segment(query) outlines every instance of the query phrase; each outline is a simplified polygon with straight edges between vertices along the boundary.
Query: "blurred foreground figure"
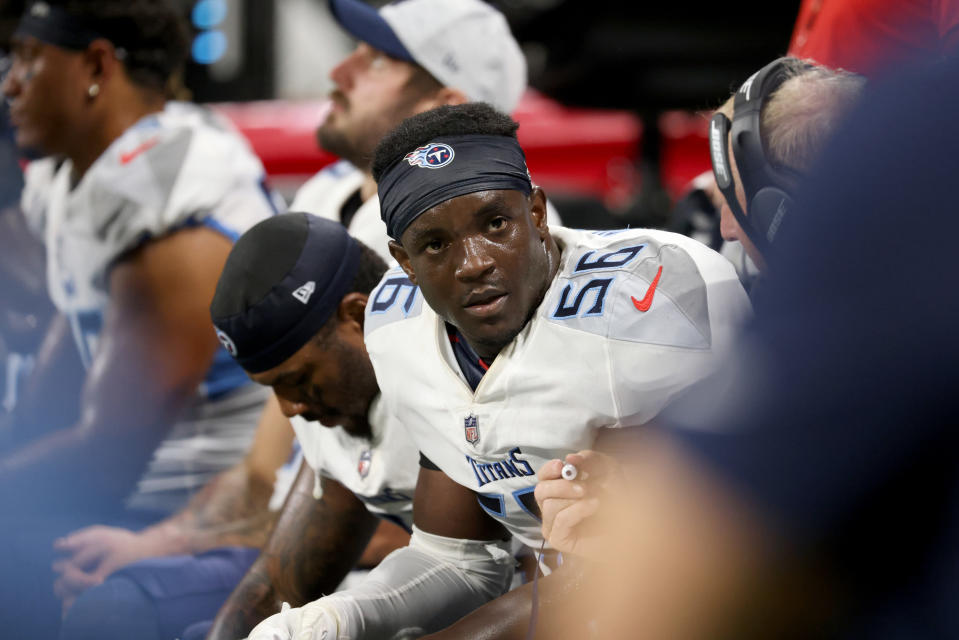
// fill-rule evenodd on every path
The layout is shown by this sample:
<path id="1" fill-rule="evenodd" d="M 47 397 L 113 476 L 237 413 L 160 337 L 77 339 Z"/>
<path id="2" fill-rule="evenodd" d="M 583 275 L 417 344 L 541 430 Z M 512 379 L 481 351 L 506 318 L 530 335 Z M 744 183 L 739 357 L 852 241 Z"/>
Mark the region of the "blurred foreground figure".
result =
<path id="1" fill-rule="evenodd" d="M 107 521 L 137 528 L 179 508 L 213 476 L 240 460 L 248 446 L 265 396 L 219 346 L 209 323 L 208 308 L 218 276 L 234 239 L 247 228 L 274 213 L 273 202 L 263 187 L 264 170 L 243 139 L 199 107 L 167 101 L 168 89 L 186 57 L 188 42 L 178 9 L 168 3 L 143 0 L 67 0 L 29 3 L 12 40 L 13 64 L 3 83 L 18 146 L 37 150 L 50 156 L 29 166 L 22 204 L 25 217 L 46 246 L 48 291 L 58 311 L 32 379 L 28 383 L 12 429 L 50 433 L 0 457 L 1 548 L 0 621 L 5 633 L 43 637 L 57 616 L 46 608 L 51 589 L 52 539 L 78 526 Z M 79 418 L 74 424 L 34 424 L 31 403 L 56 403 L 57 353 L 76 348 L 87 369 Z"/>
<path id="2" fill-rule="evenodd" d="M 592 599 L 542 612 L 554 624 L 567 616 L 592 618 L 599 637 L 690 638 L 724 637 L 871 638 L 959 638 L 959 612 L 953 603 L 959 588 L 959 440 L 957 424 L 959 278 L 953 256 L 959 221 L 951 212 L 958 172 L 959 61 L 952 60 L 869 89 L 798 193 L 796 222 L 779 246 L 743 357 L 693 396 L 696 403 L 662 415 L 659 428 L 638 439 L 620 482 L 608 493 L 597 519 L 582 518 L 592 510 L 584 501 L 543 506 L 551 542 L 569 553 L 608 562 L 593 577 Z M 611 465 L 581 458 L 584 469 Z M 726 433 L 702 430 L 719 421 Z"/>

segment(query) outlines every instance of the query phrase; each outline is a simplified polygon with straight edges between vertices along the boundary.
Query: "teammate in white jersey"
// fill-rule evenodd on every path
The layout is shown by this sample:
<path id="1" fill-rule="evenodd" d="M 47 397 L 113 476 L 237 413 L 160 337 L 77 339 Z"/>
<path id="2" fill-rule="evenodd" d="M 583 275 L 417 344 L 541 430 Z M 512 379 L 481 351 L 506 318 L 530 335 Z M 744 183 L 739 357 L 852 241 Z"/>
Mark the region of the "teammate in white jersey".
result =
<path id="1" fill-rule="evenodd" d="M 418 481 L 412 545 L 387 558 L 364 585 L 269 619 L 250 636 L 255 639 L 296 637 L 307 628 L 344 637 L 392 637 L 411 627 L 430 631 L 431 614 L 459 592 L 448 583 L 418 576 L 410 593 L 411 566 L 422 572 L 451 563 L 461 568 L 461 587 L 469 589 L 472 575 L 496 571 L 496 544 L 512 535 L 538 549 L 542 543 L 533 494 L 536 470 L 543 462 L 603 441 L 617 428 L 643 425 L 682 390 L 709 373 L 730 350 L 737 328 L 750 312 L 748 300 L 731 265 L 719 255 L 687 237 L 655 231 L 580 232 L 546 227 L 544 192 L 531 184 L 512 120 L 483 104 L 444 107 L 409 119 L 380 144 L 374 165 L 392 252 L 402 268 L 388 273 L 367 306 L 366 339 L 387 408 L 407 427 L 424 457 Z M 530 589 L 527 585 L 442 632 L 449 637 L 476 632 L 486 637 L 522 632 L 528 622 Z M 571 585 L 568 570 L 560 570 L 540 582 L 545 596 Z M 432 555 L 426 561 L 415 551 L 418 543 L 429 545 Z"/>
<path id="2" fill-rule="evenodd" d="M 296 495 L 289 497 L 267 547 L 222 609 L 209 638 L 234 639 L 245 635 L 258 621 L 276 611 L 283 601 L 299 605 L 334 589 L 349 569 L 353 568 L 376 527 L 378 517 L 392 521 L 409 532 L 412 524 L 412 498 L 418 471 L 416 446 L 380 400 L 376 381 L 363 341 L 364 310 L 369 294 L 387 267 L 374 251 L 351 237 L 341 224 L 303 213 L 288 213 L 268 220 L 252 228 L 236 245 L 226 264 L 211 309 L 219 337 L 256 382 L 273 387 L 281 412 L 290 418 L 305 459 L 304 466 L 315 475 L 312 500 Z M 395 537 L 381 539 L 380 546 L 394 544 Z"/>
<path id="3" fill-rule="evenodd" d="M 0 626 L 13 635 L 45 636 L 35 625 L 20 635 L 14 631 L 23 620 L 55 625 L 55 612 L 30 612 L 50 597 L 51 539 L 76 527 L 111 518 L 139 526 L 179 507 L 208 480 L 243 457 L 266 394 L 249 383 L 211 334 L 207 310 L 217 278 L 234 239 L 250 225 L 275 213 L 273 200 L 263 187 L 264 170 L 243 139 L 197 107 L 167 102 L 168 86 L 186 59 L 189 39 L 178 8 L 167 2 L 140 0 L 64 0 L 29 3 L 12 40 L 12 67 L 3 82 L 18 145 L 50 156 L 29 169 L 23 202 L 25 215 L 46 244 L 48 290 L 60 313 L 41 352 L 47 355 L 71 345 L 89 367 L 76 423 L 41 426 L 49 434 L 0 457 L 0 503 L 5 519 L 32 512 L 41 522 L 15 524 L 21 536 L 5 548 L 0 574 L 10 578 L 0 594 Z M 32 383 L 44 388 L 47 403 L 57 401 L 57 361 L 41 358 Z M 44 582 L 45 593 L 37 595 L 17 581 L 24 574 Z M 35 560 L 35 571 L 23 566 Z"/>
<path id="4" fill-rule="evenodd" d="M 294 211 L 305 211 L 343 223 L 355 237 L 390 260 L 386 230 L 380 216 L 376 187 L 369 170 L 374 148 L 381 138 L 407 117 L 440 105 L 480 101 L 490 102 L 505 113 L 513 111 L 526 87 L 526 61 L 504 18 L 493 6 L 479 0 L 411 0 L 388 4 L 376 11 L 360 0 L 330 0 L 331 13 L 342 27 L 359 41 L 358 48 L 329 72 L 335 88 L 331 94 L 331 109 L 317 130 L 317 141 L 322 148 L 339 156 L 341 160 L 317 173 L 299 189 L 290 208 Z"/>

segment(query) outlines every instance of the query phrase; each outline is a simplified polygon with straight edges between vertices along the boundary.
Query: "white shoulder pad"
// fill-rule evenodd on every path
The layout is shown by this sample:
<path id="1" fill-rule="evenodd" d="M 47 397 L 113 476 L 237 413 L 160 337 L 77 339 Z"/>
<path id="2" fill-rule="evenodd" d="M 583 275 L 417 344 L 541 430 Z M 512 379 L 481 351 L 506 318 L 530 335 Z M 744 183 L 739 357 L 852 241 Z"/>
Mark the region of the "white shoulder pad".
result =
<path id="1" fill-rule="evenodd" d="M 712 340 L 706 282 L 701 272 L 703 264 L 688 238 L 667 232 L 644 230 L 625 230 L 609 232 L 576 232 L 560 228 L 553 233 L 563 246 L 563 264 L 542 308 L 548 320 L 575 329 L 614 339 L 668 346 L 699 349 L 709 348 Z"/>
<path id="2" fill-rule="evenodd" d="M 418 287 L 411 282 L 401 267 L 397 266 L 388 271 L 374 290 L 366 307 L 364 329 L 367 336 L 373 333 L 376 329 L 395 322 L 418 316 L 422 312 L 423 304 L 423 298 Z"/>
<path id="3" fill-rule="evenodd" d="M 96 235 L 119 254 L 148 238 L 161 235 L 187 224 L 206 224 L 234 239 L 251 225 L 274 213 L 274 204 L 263 186 L 264 170 L 244 139 L 224 124 L 211 111 L 194 106 L 172 103 L 162 112 L 139 122 L 119 137 L 91 168 L 83 181 L 84 208 L 90 212 Z"/>

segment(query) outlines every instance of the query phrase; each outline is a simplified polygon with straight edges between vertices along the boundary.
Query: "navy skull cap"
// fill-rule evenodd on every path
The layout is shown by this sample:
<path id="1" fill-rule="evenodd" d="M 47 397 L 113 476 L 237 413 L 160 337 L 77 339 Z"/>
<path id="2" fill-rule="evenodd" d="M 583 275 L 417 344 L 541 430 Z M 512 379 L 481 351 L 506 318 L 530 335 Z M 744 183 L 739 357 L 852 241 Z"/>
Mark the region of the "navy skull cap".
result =
<path id="1" fill-rule="evenodd" d="M 359 267 L 360 247 L 341 224 L 305 213 L 286 213 L 262 221 L 243 234 L 231 250 L 217 285 L 210 309 L 217 336 L 227 350 L 248 373 L 259 373 L 279 365 L 301 348 L 326 324 L 352 286 Z"/>

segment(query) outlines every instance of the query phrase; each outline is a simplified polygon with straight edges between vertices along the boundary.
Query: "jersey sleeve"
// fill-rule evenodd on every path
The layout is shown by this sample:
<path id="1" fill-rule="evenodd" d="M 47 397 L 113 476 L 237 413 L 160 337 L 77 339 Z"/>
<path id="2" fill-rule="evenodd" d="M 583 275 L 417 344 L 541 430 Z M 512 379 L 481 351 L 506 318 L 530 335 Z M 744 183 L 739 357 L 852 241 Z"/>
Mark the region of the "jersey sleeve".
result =
<path id="1" fill-rule="evenodd" d="M 231 131 L 211 125 L 213 121 L 199 123 L 182 119 L 168 126 L 138 127 L 128 132 L 113 144 L 89 178 L 93 183 L 86 192 L 88 200 L 85 207 L 93 218 L 94 232 L 103 238 L 111 262 L 148 240 L 188 226 L 205 225 L 234 240 L 247 228 L 276 211 L 275 203 L 265 187 L 262 165 L 239 136 Z"/>
<path id="2" fill-rule="evenodd" d="M 750 304 L 732 266 L 723 258 L 705 247 L 664 244 L 651 248 L 649 255 L 617 282 L 611 293 L 611 308 L 608 319 L 609 355 L 613 401 L 620 426 L 635 426 L 649 422 L 666 406 L 691 386 L 711 373 L 729 356 L 740 329 L 750 314 Z"/>

